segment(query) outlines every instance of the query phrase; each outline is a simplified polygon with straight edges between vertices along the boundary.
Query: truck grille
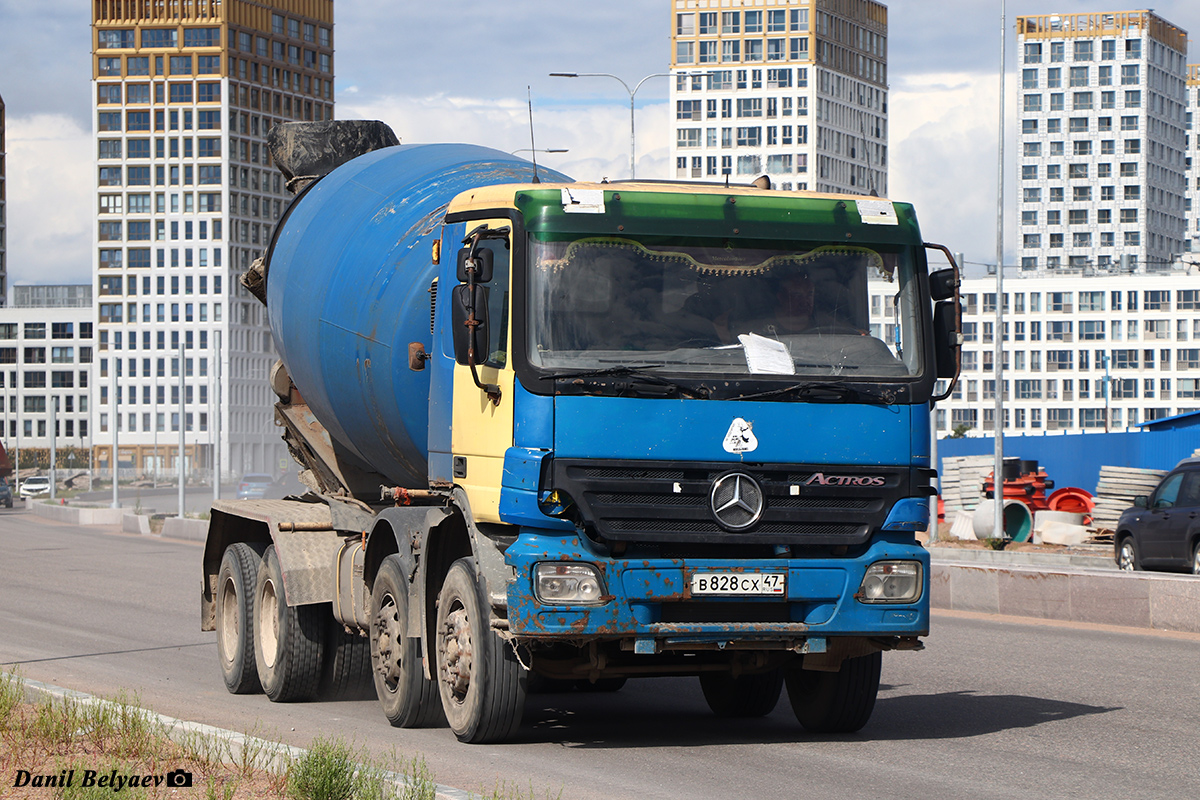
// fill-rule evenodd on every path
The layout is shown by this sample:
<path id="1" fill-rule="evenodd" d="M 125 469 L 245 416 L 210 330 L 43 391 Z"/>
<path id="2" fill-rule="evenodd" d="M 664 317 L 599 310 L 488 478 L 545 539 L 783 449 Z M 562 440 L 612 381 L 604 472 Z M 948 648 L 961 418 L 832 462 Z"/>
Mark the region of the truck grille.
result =
<path id="1" fill-rule="evenodd" d="M 602 538 L 614 541 L 743 544 L 850 545 L 866 542 L 872 531 L 881 526 L 896 499 L 927 494 L 927 489 L 915 485 L 917 471 L 901 467 L 841 467 L 826 465 L 775 465 L 712 463 L 667 464 L 655 462 L 555 459 L 551 468 L 552 486 L 573 498 L 588 525 Z M 742 525 L 741 518 L 730 516 L 722 526 L 709 501 L 715 480 L 736 472 L 752 478 L 761 490 L 762 510 L 753 523 L 738 530 L 729 529 L 730 518 Z M 719 496 L 729 498 L 728 489 Z"/>

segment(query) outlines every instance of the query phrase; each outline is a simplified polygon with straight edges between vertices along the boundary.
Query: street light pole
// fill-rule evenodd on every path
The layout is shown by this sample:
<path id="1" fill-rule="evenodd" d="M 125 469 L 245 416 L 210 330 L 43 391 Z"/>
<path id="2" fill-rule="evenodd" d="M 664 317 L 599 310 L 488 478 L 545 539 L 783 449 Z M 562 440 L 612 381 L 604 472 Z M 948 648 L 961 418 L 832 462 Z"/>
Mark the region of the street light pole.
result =
<path id="1" fill-rule="evenodd" d="M 56 499 L 56 484 L 57 480 L 56 469 L 57 449 L 56 451 L 57 429 L 58 394 L 51 395 L 50 438 L 50 463 L 49 467 L 50 479 L 50 500 L 52 504 Z"/>
<path id="2" fill-rule="evenodd" d="M 179 428 L 178 453 L 178 518 L 185 519 L 185 504 L 186 500 L 185 489 L 185 372 L 184 367 L 185 347 L 183 337 L 180 337 L 178 353 L 178 385 L 179 391 L 178 406 Z"/>
<path id="3" fill-rule="evenodd" d="M 213 501 L 215 502 L 220 499 L 220 484 L 221 472 L 220 468 L 221 450 L 221 388 L 222 384 L 221 363 L 221 330 L 213 331 L 214 341 L 213 375 L 214 379 L 213 391 L 214 395 L 213 402 L 214 409 L 212 426 L 213 446 Z"/>
<path id="4" fill-rule="evenodd" d="M 119 361 L 115 358 L 109 358 L 110 378 L 110 405 L 111 409 L 110 420 L 112 435 L 112 449 L 110 461 L 112 482 L 112 496 L 111 507 L 115 509 L 120 508 L 118 484 L 118 442 L 119 410 L 117 402 L 117 390 L 118 386 L 116 365 Z"/>
<path id="5" fill-rule="evenodd" d="M 671 73 L 656 73 L 645 76 L 631 90 L 627 83 L 617 75 L 606 73 L 550 73 L 551 77 L 577 78 L 582 77 L 607 77 L 618 81 L 625 89 L 629 95 L 630 101 L 630 174 L 631 179 L 635 179 L 635 162 L 636 158 L 635 143 L 635 96 L 645 82 L 651 78 L 658 77 L 668 77 Z"/>
<path id="6" fill-rule="evenodd" d="M 1006 1 L 1001 1 L 1000 37 L 998 177 L 996 252 L 996 280 L 994 348 L 994 377 L 995 381 L 994 416 L 993 526 L 993 538 L 1005 539 L 1004 516 L 1003 467 L 1004 454 L 1003 407 L 1003 281 L 1004 259 L 1004 150 L 1006 75 L 1005 71 L 1007 31 L 1006 26 Z"/>

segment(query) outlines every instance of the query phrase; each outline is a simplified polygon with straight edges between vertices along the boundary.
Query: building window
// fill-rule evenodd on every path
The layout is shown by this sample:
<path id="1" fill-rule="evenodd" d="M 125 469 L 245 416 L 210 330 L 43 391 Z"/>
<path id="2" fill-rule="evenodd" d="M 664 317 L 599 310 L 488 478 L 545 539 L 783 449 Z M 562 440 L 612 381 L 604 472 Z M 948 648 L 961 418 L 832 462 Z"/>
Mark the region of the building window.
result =
<path id="1" fill-rule="evenodd" d="M 141 46 L 144 48 L 173 48 L 177 47 L 178 37 L 176 28 L 165 28 L 159 29 L 142 29 L 141 34 Z"/>

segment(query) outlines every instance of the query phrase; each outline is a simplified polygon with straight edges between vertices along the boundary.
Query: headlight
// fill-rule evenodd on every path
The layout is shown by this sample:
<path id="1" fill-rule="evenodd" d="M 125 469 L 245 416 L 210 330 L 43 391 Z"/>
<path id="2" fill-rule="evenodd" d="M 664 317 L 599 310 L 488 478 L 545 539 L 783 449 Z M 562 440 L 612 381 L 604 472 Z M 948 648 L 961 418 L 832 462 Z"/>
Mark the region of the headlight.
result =
<path id="1" fill-rule="evenodd" d="M 565 605 L 587 605 L 603 603 L 604 586 L 599 574 L 595 567 L 585 564 L 553 562 L 535 564 L 534 571 L 534 581 L 535 595 L 538 601 L 544 604 Z"/>
<path id="2" fill-rule="evenodd" d="M 911 603 L 916 601 L 921 597 L 923 584 L 923 572 L 920 562 L 904 561 L 884 561 L 873 564 L 868 568 L 856 597 L 863 603 L 886 604 Z"/>

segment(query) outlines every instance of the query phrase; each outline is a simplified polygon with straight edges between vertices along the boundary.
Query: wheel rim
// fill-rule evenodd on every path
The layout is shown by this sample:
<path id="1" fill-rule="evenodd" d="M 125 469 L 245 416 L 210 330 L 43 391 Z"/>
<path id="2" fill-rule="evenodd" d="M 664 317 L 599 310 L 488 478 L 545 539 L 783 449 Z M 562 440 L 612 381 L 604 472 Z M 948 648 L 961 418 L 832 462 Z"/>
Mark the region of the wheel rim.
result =
<path id="1" fill-rule="evenodd" d="M 1134 569 L 1133 545 L 1127 541 L 1123 543 L 1120 550 L 1119 561 L 1118 565 L 1121 570 L 1130 571 Z"/>
<path id="2" fill-rule="evenodd" d="M 220 602 L 220 623 L 221 633 L 220 637 L 222 658 L 227 663 L 231 663 L 235 660 L 233 654 L 237 652 L 240 635 L 239 625 L 240 621 L 239 606 L 239 601 L 236 584 L 230 576 L 221 585 Z"/>
<path id="3" fill-rule="evenodd" d="M 464 700 L 470 688 L 473 659 L 473 648 L 470 631 L 470 621 L 466 610 L 460 602 L 456 600 L 453 608 L 446 616 L 441 638 L 443 662 L 442 679 L 447 688 L 452 699 L 460 703 Z"/>
<path id="4" fill-rule="evenodd" d="M 1193 574 L 1200 575 L 1200 544 L 1198 544 L 1194 550 L 1192 570 Z"/>
<path id="5" fill-rule="evenodd" d="M 273 668 L 276 658 L 279 640 L 278 599 L 273 581 L 268 580 L 263 585 L 258 605 L 259 611 L 256 629 L 259 635 L 264 663 L 267 668 Z"/>
<path id="6" fill-rule="evenodd" d="M 383 597 L 375 619 L 375 626 L 377 634 L 377 659 L 374 665 L 376 671 L 390 692 L 395 692 L 399 684 L 402 667 L 402 649 L 401 645 L 403 633 L 400 626 L 398 608 L 393 596 L 389 593 Z"/>

